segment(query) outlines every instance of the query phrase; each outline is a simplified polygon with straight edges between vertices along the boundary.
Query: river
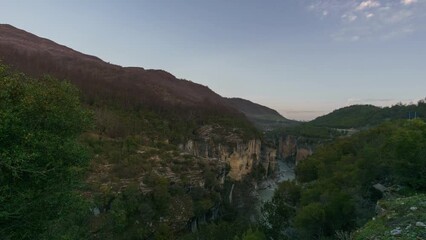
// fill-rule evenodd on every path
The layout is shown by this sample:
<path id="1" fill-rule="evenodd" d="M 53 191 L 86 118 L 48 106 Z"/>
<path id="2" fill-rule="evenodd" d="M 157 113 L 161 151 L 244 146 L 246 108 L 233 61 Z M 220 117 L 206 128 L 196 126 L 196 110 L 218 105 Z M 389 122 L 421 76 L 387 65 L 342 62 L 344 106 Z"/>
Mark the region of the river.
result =
<path id="1" fill-rule="evenodd" d="M 278 160 L 278 168 L 276 176 L 261 183 L 258 188 L 257 193 L 260 205 L 261 205 L 265 202 L 271 200 L 273 196 L 275 190 L 281 182 L 295 179 L 295 177 L 294 164 L 283 160 Z"/>

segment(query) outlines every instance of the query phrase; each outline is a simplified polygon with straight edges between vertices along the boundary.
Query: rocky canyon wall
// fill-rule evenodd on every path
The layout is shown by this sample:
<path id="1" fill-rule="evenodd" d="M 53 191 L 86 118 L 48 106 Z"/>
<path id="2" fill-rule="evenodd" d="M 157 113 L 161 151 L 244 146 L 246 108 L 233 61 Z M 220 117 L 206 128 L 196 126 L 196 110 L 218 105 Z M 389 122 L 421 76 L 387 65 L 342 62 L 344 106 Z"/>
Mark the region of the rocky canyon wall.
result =
<path id="1" fill-rule="evenodd" d="M 213 161 L 217 161 L 223 164 L 228 164 L 230 168 L 228 175 L 231 179 L 238 181 L 242 179 L 245 176 L 249 174 L 257 167 L 262 166 L 265 170 L 266 173 L 274 171 L 276 166 L 276 149 L 270 147 L 262 146 L 261 140 L 257 139 L 253 139 L 246 142 L 242 141 L 236 142 L 220 143 L 216 143 L 212 141 L 200 141 L 188 140 L 185 144 L 181 145 L 182 150 L 190 154 Z"/>
<path id="2" fill-rule="evenodd" d="M 308 138 L 297 136 L 288 135 L 284 135 L 279 138 L 278 143 L 278 148 L 277 152 L 278 158 L 286 160 L 293 161 L 297 164 L 298 162 L 303 160 L 307 158 L 308 156 L 312 155 L 317 145 L 321 144 L 321 140 L 317 139 Z"/>

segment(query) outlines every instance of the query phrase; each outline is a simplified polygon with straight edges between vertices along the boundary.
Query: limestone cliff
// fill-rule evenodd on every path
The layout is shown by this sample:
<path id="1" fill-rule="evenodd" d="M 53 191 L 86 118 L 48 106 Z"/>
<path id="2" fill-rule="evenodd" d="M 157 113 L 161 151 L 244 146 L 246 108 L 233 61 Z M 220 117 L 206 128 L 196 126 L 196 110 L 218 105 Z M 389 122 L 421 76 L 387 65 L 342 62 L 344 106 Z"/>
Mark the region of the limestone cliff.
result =
<path id="1" fill-rule="evenodd" d="M 260 153 L 261 147 L 261 142 L 258 140 L 251 140 L 246 144 L 242 143 L 238 144 L 232 151 L 222 152 L 220 157 L 221 161 L 224 161 L 230 165 L 230 169 L 229 176 L 230 177 L 235 180 L 241 180 L 242 177 L 250 173 L 253 169 L 253 165 L 259 163 L 261 152 Z"/>
<path id="2" fill-rule="evenodd" d="M 314 139 L 297 136 L 288 135 L 284 135 L 279 138 L 278 147 L 278 158 L 286 160 L 295 161 L 296 165 L 299 161 L 303 160 L 312 154 L 316 146 L 322 142 L 318 139 Z"/>
<path id="3" fill-rule="evenodd" d="M 245 141 L 232 134 L 225 137 L 225 141 L 219 142 L 215 140 L 212 126 L 206 126 L 201 130 L 202 136 L 199 140 L 188 140 L 185 144 L 181 145 L 181 149 L 186 152 L 195 156 L 204 158 L 213 161 L 217 161 L 221 164 L 227 164 L 230 168 L 227 176 L 234 180 L 238 181 L 252 172 L 254 168 L 262 166 L 266 170 L 266 174 L 274 171 L 276 164 L 276 149 L 270 147 L 262 146 L 261 140 L 257 139 L 253 139 Z"/>

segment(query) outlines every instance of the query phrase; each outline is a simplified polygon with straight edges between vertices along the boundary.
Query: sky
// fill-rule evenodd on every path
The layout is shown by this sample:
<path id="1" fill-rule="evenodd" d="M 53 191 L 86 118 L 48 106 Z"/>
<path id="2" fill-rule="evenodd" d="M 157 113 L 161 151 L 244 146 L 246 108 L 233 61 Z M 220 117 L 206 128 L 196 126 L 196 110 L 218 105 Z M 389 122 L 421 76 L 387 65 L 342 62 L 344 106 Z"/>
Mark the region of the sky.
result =
<path id="1" fill-rule="evenodd" d="M 224 97 L 241 97 L 275 109 L 288 119 L 309 120 L 338 108 L 354 104 L 372 104 L 380 106 L 388 106 L 399 102 L 406 103 L 415 102 L 426 97 L 426 0 L 214 0 L 71 0 L 0 0 L 0 23 L 6 23 L 90 55 L 98 56 L 105 61 L 124 66 L 135 66 L 153 69 L 164 69 L 177 77 L 205 85 Z"/>

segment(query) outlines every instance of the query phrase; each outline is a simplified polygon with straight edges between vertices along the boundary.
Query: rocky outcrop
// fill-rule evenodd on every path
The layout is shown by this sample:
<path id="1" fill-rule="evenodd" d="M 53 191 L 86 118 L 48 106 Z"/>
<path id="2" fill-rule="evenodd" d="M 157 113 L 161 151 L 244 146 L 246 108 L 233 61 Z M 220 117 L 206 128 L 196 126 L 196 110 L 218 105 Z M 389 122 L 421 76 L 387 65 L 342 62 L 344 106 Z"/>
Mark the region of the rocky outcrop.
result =
<path id="1" fill-rule="evenodd" d="M 224 152 L 220 157 L 221 160 L 224 161 L 230 165 L 230 171 L 228 176 L 235 180 L 241 180 L 243 176 L 244 176 L 252 172 L 254 164 L 259 162 L 260 158 L 261 142 L 258 140 L 251 140 L 246 144 L 237 144 L 236 148 L 233 149 L 232 152 Z"/>
<path id="2" fill-rule="evenodd" d="M 277 152 L 275 148 L 265 147 L 264 146 L 261 156 L 262 158 L 260 162 L 268 175 L 271 173 L 274 173 L 277 168 Z"/>
<path id="3" fill-rule="evenodd" d="M 278 158 L 286 160 L 293 161 L 296 163 L 305 159 L 309 156 L 312 155 L 316 146 L 321 143 L 321 140 L 308 138 L 289 135 L 285 135 L 279 138 L 278 147 Z"/>
<path id="4" fill-rule="evenodd" d="M 246 142 L 229 143 L 225 144 L 219 143 L 217 144 L 212 141 L 199 141 L 189 140 L 183 145 L 181 145 L 181 149 L 186 152 L 195 156 L 201 157 L 224 164 L 228 164 L 230 167 L 228 175 L 231 179 L 238 181 L 242 179 L 245 176 L 251 173 L 256 167 L 261 166 L 266 170 L 266 173 L 275 171 L 276 162 L 276 149 L 268 147 L 262 147 L 262 142 L 258 139 L 253 139 Z"/>
<path id="5" fill-rule="evenodd" d="M 307 148 L 301 147 L 302 148 L 297 148 L 296 158 L 295 159 L 297 164 L 300 160 L 301 161 L 305 159 L 311 155 L 313 154 L 313 152 L 312 148 L 308 147 Z"/>
<path id="6" fill-rule="evenodd" d="M 282 159 L 287 159 L 295 157 L 297 154 L 297 139 L 296 137 L 287 135 L 288 136 L 283 136 L 279 138 L 278 151 L 278 157 Z"/>

